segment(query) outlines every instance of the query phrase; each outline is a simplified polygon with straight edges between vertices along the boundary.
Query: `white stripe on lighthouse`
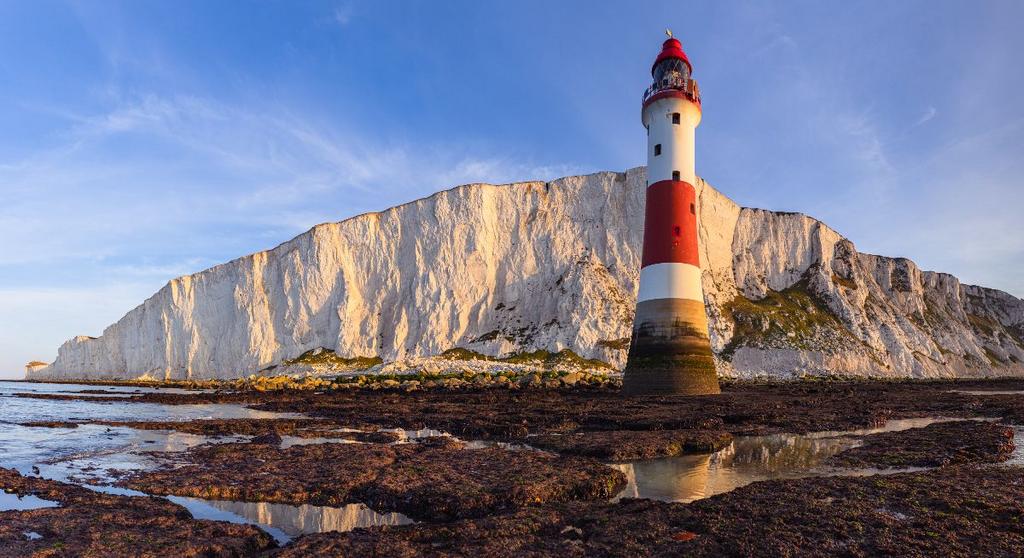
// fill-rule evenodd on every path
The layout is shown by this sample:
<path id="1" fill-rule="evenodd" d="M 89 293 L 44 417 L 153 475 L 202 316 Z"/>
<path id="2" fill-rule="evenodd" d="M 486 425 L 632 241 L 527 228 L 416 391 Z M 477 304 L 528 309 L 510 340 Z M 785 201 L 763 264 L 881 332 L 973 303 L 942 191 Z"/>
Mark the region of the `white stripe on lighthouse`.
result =
<path id="1" fill-rule="evenodd" d="M 703 303 L 701 276 L 701 269 L 694 265 L 683 263 L 658 263 L 641 268 L 638 302 L 650 300 L 670 298 L 695 300 Z"/>

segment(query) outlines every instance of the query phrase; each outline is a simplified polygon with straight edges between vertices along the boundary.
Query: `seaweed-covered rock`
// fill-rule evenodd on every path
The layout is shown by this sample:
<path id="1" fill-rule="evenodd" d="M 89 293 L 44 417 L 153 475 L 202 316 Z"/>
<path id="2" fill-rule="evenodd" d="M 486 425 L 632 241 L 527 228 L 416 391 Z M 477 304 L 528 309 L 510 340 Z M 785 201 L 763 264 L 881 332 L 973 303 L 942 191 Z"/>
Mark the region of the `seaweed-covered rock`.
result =
<path id="1" fill-rule="evenodd" d="M 171 556 L 192 557 L 251 556 L 276 546 L 270 536 L 253 526 L 193 519 L 187 510 L 162 498 L 119 496 L 99 493 L 77 486 L 36 478 L 22 477 L 14 470 L 0 469 L 0 490 L 23 496 L 30 495 L 60 505 L 38 509 L 0 512 L 0 557 L 39 556 L 111 557 L 122 556 L 164 558 Z"/>
<path id="2" fill-rule="evenodd" d="M 972 421 L 956 421 L 932 424 L 926 427 L 866 436 L 864 445 L 847 450 L 830 458 L 832 464 L 848 467 L 904 468 L 909 467 L 929 467 L 971 463 L 996 463 L 1008 460 L 1014 449 L 1014 432 L 1012 428 L 988 422 Z"/>
<path id="3" fill-rule="evenodd" d="M 416 519 L 444 521 L 508 511 L 522 506 L 578 499 L 587 500 L 611 498 L 627 484 L 623 473 L 596 462 L 577 457 L 563 457 L 536 451 L 512 451 L 498 448 L 466 449 L 461 442 L 440 436 L 420 443 L 396 445 L 362 444 L 322 444 L 294 446 L 285 449 L 263 444 L 224 444 L 205 446 L 169 456 L 174 462 L 185 461 L 156 471 L 140 473 L 123 482 L 127 486 L 148 492 L 216 499 L 339 506 L 360 501 L 379 511 L 396 511 Z"/>
<path id="4" fill-rule="evenodd" d="M 728 446 L 732 440 L 732 435 L 722 430 L 675 430 L 631 431 L 618 430 L 614 431 L 591 431 L 577 432 L 561 435 L 545 435 L 529 438 L 530 445 L 564 454 L 580 455 L 613 461 L 644 459 L 679 455 L 684 453 L 710 453 Z"/>

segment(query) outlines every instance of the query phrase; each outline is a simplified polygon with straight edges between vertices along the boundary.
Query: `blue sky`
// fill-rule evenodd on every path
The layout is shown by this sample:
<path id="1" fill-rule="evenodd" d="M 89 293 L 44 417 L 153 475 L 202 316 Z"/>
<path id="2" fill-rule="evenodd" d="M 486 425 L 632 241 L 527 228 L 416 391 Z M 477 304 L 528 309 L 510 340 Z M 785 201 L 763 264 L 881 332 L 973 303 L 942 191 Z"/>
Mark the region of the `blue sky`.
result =
<path id="1" fill-rule="evenodd" d="M 387 207 L 469 181 L 507 182 L 640 166 L 645 152 L 638 102 L 667 26 L 683 41 L 704 92 L 704 119 L 698 131 L 697 172 L 742 205 L 809 213 L 846 235 L 863 251 L 911 258 L 919 265 L 1024 297 L 1024 66 L 1019 59 L 1024 49 L 1024 3 L 1017 1 L 596 2 L 500 1 L 155 2 L 151 1 L 60 2 L 0 1 L 0 376 L 20 376 L 26 360 L 52 360 L 60 343 L 77 334 L 95 335 L 174 277 L 285 241 L 313 225 Z"/>

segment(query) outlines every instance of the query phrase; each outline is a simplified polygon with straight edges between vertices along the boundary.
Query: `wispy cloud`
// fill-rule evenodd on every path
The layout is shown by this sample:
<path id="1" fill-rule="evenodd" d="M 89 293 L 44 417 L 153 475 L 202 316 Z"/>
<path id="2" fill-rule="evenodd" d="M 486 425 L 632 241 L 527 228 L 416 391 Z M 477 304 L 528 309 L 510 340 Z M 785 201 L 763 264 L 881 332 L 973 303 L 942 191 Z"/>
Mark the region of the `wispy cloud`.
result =
<path id="1" fill-rule="evenodd" d="M 933 106 L 928 106 L 925 110 L 914 123 L 912 127 L 916 127 L 922 125 L 931 120 L 935 117 L 937 113 L 937 109 Z"/>
<path id="2" fill-rule="evenodd" d="M 333 18 L 336 23 L 342 26 L 346 26 L 351 22 L 354 12 L 354 6 L 350 3 L 344 3 L 335 7 L 333 14 Z"/>
<path id="3" fill-rule="evenodd" d="M 837 130 L 850 141 L 850 155 L 865 165 L 865 170 L 877 178 L 892 176 L 894 169 L 888 157 L 881 135 L 868 111 L 862 111 L 855 113 L 840 113 L 836 118 Z"/>
<path id="4" fill-rule="evenodd" d="M 158 235 L 169 229 L 243 222 L 249 226 L 281 226 L 281 214 L 308 215 L 310 222 L 288 224 L 291 229 L 311 227 L 319 219 L 334 220 L 368 210 L 379 209 L 456 184 L 551 178 L 577 169 L 570 165 L 554 167 L 477 154 L 458 146 L 422 148 L 364 140 L 355 133 L 326 129 L 291 113 L 230 107 L 201 98 L 144 96 L 121 104 L 102 114 L 75 116 L 58 145 L 24 160 L 0 165 L 0 181 L 21 194 L 0 210 L 0 234 L 16 240 L 15 249 L 0 254 L 0 263 L 30 262 L 86 255 L 103 259 L 125 234 Z M 139 150 L 136 155 L 112 154 L 113 148 L 130 145 Z"/>

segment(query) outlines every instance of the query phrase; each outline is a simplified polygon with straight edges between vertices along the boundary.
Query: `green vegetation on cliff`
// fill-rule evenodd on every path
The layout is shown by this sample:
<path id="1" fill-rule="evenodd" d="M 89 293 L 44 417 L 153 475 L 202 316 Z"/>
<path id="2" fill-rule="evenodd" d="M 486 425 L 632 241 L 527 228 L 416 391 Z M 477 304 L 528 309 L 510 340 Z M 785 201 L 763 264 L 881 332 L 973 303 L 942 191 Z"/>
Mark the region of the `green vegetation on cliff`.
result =
<path id="1" fill-rule="evenodd" d="M 737 349 L 744 347 L 752 347 L 770 349 L 789 348 L 803 350 L 835 351 L 861 345 L 838 319 L 808 288 L 807 280 L 803 280 L 782 291 L 769 291 L 765 297 L 755 301 L 740 295 L 724 305 L 725 314 L 732 318 L 735 325 L 733 337 L 720 355 L 727 360 L 731 359 Z"/>

